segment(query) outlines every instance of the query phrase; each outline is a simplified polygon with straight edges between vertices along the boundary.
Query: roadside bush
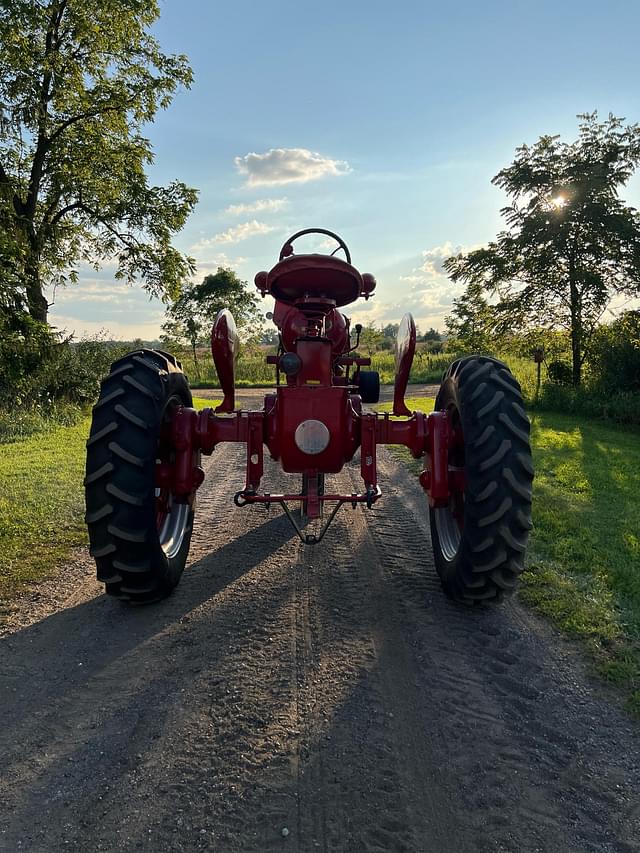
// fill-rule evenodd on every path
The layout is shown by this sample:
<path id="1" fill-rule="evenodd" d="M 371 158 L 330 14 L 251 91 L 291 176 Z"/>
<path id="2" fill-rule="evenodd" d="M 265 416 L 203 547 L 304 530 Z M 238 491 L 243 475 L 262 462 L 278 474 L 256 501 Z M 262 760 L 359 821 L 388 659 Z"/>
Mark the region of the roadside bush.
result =
<path id="1" fill-rule="evenodd" d="M 555 384 L 568 386 L 572 384 L 573 378 L 571 365 L 561 360 L 553 360 L 547 366 L 547 373 L 550 380 Z"/>
<path id="2" fill-rule="evenodd" d="M 27 313 L 18 311 L 0 312 L 0 441 L 6 441 L 46 429 L 53 424 L 71 424 L 79 417 L 82 408 L 97 398 L 100 380 L 108 371 L 110 363 L 129 348 L 126 344 L 116 345 L 98 337 L 77 342 L 53 332 L 47 325 L 34 322 Z"/>
<path id="3" fill-rule="evenodd" d="M 599 390 L 587 387 L 574 388 L 553 383 L 543 383 L 538 401 L 527 400 L 530 409 L 545 411 L 552 411 L 579 415 L 634 426 L 640 426 L 640 391 L 617 391 L 613 389 L 606 394 Z"/>
<path id="4" fill-rule="evenodd" d="M 640 311 L 627 311 L 619 318 L 610 324 L 602 326 L 594 333 L 589 352 L 589 362 L 592 384 L 605 392 L 615 390 L 623 392 L 640 392 Z"/>

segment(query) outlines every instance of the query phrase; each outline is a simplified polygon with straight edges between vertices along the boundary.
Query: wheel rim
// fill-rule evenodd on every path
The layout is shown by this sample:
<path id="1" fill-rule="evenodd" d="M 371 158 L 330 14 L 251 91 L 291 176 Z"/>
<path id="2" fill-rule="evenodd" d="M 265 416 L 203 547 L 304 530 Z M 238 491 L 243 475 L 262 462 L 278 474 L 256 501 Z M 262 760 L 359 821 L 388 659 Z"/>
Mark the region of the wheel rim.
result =
<path id="1" fill-rule="evenodd" d="M 189 504 L 181 503 L 174 503 L 172 495 L 169 495 L 169 503 L 168 510 L 158 524 L 158 531 L 159 543 L 167 558 L 171 559 L 178 554 L 182 546 L 188 525 L 190 509 Z"/>
<path id="2" fill-rule="evenodd" d="M 165 486 L 155 488 L 156 508 L 156 528 L 158 532 L 158 542 L 167 558 L 171 559 L 177 556 L 181 549 L 188 529 L 191 509 L 190 503 L 178 502 L 169 488 Z M 174 454 L 170 441 L 170 425 L 172 413 L 184 403 L 179 397 L 175 396 L 168 400 L 164 410 L 156 461 L 156 465 L 172 465 Z"/>
<path id="3" fill-rule="evenodd" d="M 441 550 L 444 557 L 447 561 L 452 561 L 455 557 L 458 551 L 461 541 L 461 530 L 448 507 L 444 508 L 437 508 L 435 511 L 435 521 Z"/>
<path id="4" fill-rule="evenodd" d="M 445 560 L 449 562 L 455 558 L 459 550 L 462 539 L 462 533 L 464 525 L 464 506 L 465 500 L 464 489 L 460 478 L 454 478 L 450 476 L 450 495 L 448 507 L 435 508 L 435 523 L 441 551 Z M 446 406 L 451 428 L 452 439 L 448 454 L 448 463 L 449 471 L 463 471 L 465 462 L 464 439 L 462 429 L 460 414 L 457 407 L 453 402 Z"/>

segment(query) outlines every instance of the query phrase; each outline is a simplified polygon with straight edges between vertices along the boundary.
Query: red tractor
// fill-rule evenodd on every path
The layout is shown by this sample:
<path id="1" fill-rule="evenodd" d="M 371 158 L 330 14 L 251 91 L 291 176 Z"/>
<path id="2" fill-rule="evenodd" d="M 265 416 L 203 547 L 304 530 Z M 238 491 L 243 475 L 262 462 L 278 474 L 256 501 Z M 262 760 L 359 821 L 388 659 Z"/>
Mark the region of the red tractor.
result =
<path id="1" fill-rule="evenodd" d="M 435 563 L 446 594 L 467 604 L 500 597 L 513 590 L 523 566 L 531 515 L 532 470 L 528 420 L 523 407 L 520 387 L 504 363 L 492 358 L 475 355 L 455 360 L 445 372 L 432 414 L 408 411 L 404 399 L 416 342 L 415 323 L 408 313 L 400 325 L 397 342 L 393 416 L 363 407 L 378 402 L 380 378 L 370 368 L 370 359 L 356 356 L 360 326 L 353 341 L 349 321 L 339 309 L 374 293 L 375 278 L 352 267 L 349 250 L 342 239 L 323 229 L 306 229 L 287 240 L 274 267 L 254 278 L 261 295 L 275 298 L 274 321 L 280 333 L 279 354 L 266 358 L 275 368 L 276 384 L 259 411 L 235 411 L 234 368 L 239 340 L 229 311 L 220 311 L 212 330 L 212 352 L 225 399 L 216 409 L 194 410 L 187 380 L 177 359 L 162 351 L 138 349 L 115 362 L 102 384 L 87 444 L 86 505 L 91 552 L 97 564 L 97 576 L 110 595 L 140 603 L 162 599 L 178 584 L 187 559 L 193 525 L 196 493 L 204 478 L 200 454 L 211 454 L 222 441 L 246 443 L 246 484 L 234 497 L 237 506 L 279 503 L 305 545 L 320 543 L 342 504 L 372 508 L 382 496 L 376 473 L 377 445 L 402 445 L 425 464 L 419 480 L 427 495 Z M 261 492 L 264 447 L 285 472 L 301 476 L 300 493 L 272 494 Z M 339 472 L 360 451 L 361 493 L 335 494 L 326 489 L 325 476 Z M 339 244 L 332 255 L 294 254 L 293 241 L 310 232 L 329 236 Z M 318 519 L 319 533 L 305 533 L 306 520 Z M 300 504 L 300 512 L 292 512 L 289 504 Z M 334 256 L 341 248 L 346 260 Z M 324 505 L 332 508 L 323 520 Z"/>

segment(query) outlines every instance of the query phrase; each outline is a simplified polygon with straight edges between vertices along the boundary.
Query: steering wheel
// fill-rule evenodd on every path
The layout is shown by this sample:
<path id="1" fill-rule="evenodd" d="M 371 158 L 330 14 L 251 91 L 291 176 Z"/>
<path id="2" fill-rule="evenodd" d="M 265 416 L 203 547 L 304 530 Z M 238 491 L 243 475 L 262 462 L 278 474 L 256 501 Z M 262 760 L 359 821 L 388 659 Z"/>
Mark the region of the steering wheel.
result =
<path id="1" fill-rule="evenodd" d="M 341 249 L 344 251 L 347 263 L 351 264 L 351 258 L 349 250 L 345 242 L 335 233 L 325 229 L 319 228 L 309 228 L 300 231 L 291 236 L 284 244 L 279 255 L 279 262 L 293 254 L 293 242 L 301 236 L 309 234 L 320 234 L 328 236 L 334 239 L 340 245 L 330 254 L 333 255 Z"/>

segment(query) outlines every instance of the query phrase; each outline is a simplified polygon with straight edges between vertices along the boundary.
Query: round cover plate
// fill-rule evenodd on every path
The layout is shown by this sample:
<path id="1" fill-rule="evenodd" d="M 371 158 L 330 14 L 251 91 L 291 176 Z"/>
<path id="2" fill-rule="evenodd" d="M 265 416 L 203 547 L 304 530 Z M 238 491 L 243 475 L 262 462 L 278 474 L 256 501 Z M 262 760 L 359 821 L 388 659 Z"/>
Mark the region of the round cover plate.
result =
<path id="1" fill-rule="evenodd" d="M 301 452 L 310 455 L 315 455 L 323 452 L 328 446 L 330 439 L 330 434 L 328 428 L 322 421 L 311 419 L 301 422 L 295 432 L 294 440 L 296 445 Z"/>

